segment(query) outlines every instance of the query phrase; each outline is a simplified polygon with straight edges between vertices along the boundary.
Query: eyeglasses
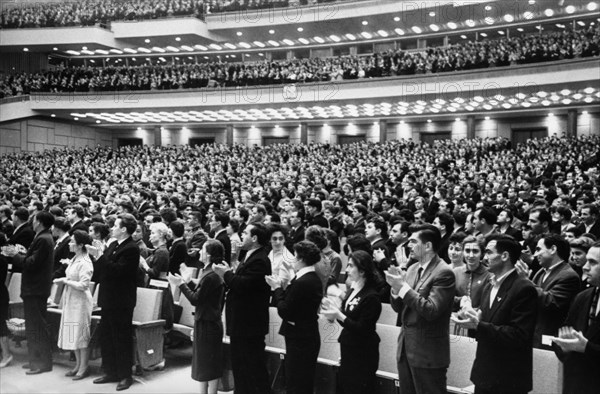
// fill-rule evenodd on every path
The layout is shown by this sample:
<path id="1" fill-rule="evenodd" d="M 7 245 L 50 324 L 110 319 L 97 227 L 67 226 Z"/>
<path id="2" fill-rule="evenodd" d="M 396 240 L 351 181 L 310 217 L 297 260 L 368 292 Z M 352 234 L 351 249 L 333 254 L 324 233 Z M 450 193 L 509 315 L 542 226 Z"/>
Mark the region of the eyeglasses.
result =
<path id="1" fill-rule="evenodd" d="M 271 241 L 281 241 L 285 239 L 282 235 L 281 237 L 273 237 L 272 236 Z"/>

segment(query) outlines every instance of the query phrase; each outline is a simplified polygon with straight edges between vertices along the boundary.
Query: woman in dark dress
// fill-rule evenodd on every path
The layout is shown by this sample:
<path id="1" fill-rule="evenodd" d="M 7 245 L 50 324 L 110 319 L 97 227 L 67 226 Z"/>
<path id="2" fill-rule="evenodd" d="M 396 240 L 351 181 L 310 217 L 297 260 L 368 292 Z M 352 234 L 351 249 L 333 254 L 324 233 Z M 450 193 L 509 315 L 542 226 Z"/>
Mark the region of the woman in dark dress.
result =
<path id="1" fill-rule="evenodd" d="M 359 250 L 350 254 L 346 270 L 351 286 L 348 290 L 341 310 L 337 309 L 334 303 L 328 299 L 324 299 L 324 314 L 330 321 L 337 320 L 343 329 L 339 337 L 341 352 L 341 360 L 338 378 L 338 386 L 343 394 L 363 394 L 376 392 L 376 372 L 378 368 L 379 356 L 379 337 L 376 332 L 376 323 L 379 318 L 382 308 L 377 289 L 378 284 L 381 280 L 377 272 L 370 254 Z"/>
<path id="2" fill-rule="evenodd" d="M 8 272 L 8 259 L 4 256 L 0 256 L 0 345 L 1 353 L 0 368 L 3 368 L 9 365 L 13 358 L 10 352 L 9 344 L 8 340 L 9 336 L 9 331 L 6 322 L 8 318 L 9 296 L 6 284 L 6 280 Z M 0 247 L 7 245 L 7 239 L 4 233 L 0 232 Z"/>
<path id="3" fill-rule="evenodd" d="M 192 379 L 200 382 L 200 393 L 217 394 L 218 380 L 222 375 L 223 369 L 222 349 L 223 327 L 221 316 L 224 302 L 224 281 L 211 269 L 214 263 L 222 263 L 224 259 L 224 247 L 219 241 L 209 239 L 204 243 L 200 256 L 200 260 L 205 267 L 200 275 L 197 285 L 192 282 L 186 283 L 189 278 L 183 278 L 178 274 L 170 277 L 170 281 L 181 289 L 182 294 L 195 306 L 195 320 L 193 340 Z"/>

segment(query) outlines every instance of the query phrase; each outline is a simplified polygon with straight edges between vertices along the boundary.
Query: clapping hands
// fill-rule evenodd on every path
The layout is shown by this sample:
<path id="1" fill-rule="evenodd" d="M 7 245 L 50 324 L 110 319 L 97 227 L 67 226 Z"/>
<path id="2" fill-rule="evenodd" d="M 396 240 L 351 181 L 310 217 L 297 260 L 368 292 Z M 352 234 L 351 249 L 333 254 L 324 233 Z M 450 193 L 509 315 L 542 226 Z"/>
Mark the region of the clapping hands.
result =
<path id="1" fill-rule="evenodd" d="M 275 275 L 265 275 L 265 280 L 267 283 L 271 288 L 271 290 L 274 290 L 278 288 L 282 287 L 282 279 Z"/>
<path id="2" fill-rule="evenodd" d="M 402 286 L 406 283 L 406 272 L 400 269 L 396 266 L 390 266 L 388 270 L 384 271 L 385 275 L 386 282 L 390 285 L 394 294 L 397 294 Z"/>
<path id="3" fill-rule="evenodd" d="M 558 337 L 553 337 L 552 340 L 555 343 L 565 352 L 575 352 L 584 353 L 588 342 L 588 339 L 584 337 L 580 331 L 576 331 L 573 327 L 567 326 L 559 328 L 559 333 Z"/>

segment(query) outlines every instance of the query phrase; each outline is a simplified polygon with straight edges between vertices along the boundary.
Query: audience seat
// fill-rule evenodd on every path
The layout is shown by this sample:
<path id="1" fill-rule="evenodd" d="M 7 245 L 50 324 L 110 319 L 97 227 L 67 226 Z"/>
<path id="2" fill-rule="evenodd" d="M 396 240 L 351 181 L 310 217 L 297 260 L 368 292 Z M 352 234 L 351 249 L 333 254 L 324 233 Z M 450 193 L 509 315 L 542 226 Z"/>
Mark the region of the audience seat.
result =
<path id="1" fill-rule="evenodd" d="M 191 335 L 194 328 L 195 320 L 194 318 L 195 308 L 185 296 L 182 296 L 179 300 L 179 305 L 182 309 L 181 316 L 178 323 L 174 323 L 173 328 L 173 332 L 177 332 L 187 339 L 191 339 Z"/>
<path id="2" fill-rule="evenodd" d="M 17 318 L 24 319 L 24 312 L 23 301 L 20 295 L 21 293 L 21 285 L 22 273 L 13 273 L 7 286 L 9 298 L 9 318 Z"/>
<path id="3" fill-rule="evenodd" d="M 382 303 L 381 306 L 382 306 L 382 310 L 379 318 L 377 322 L 379 324 L 392 326 L 396 326 L 396 324 L 398 313 L 394 311 L 391 305 L 387 303 Z"/>
<path id="4" fill-rule="evenodd" d="M 136 366 L 146 369 L 163 361 L 164 333 L 165 320 L 159 319 L 161 311 L 162 297 L 163 290 L 137 287 L 137 301 L 133 313 L 134 339 L 134 354 Z M 92 315 L 92 338 L 91 342 L 96 345 L 98 341 L 95 326 L 101 319 L 101 315 Z M 96 291 L 98 293 L 99 284 Z M 97 294 L 95 297 L 97 303 Z"/>

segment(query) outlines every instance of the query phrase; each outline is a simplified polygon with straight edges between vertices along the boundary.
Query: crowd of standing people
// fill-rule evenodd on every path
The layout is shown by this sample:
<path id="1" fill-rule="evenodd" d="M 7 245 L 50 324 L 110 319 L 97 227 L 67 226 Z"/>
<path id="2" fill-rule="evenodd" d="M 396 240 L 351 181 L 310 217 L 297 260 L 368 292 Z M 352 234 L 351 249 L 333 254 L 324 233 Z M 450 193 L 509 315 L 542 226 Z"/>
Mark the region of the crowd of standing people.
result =
<path id="1" fill-rule="evenodd" d="M 341 145 L 307 144 L 254 147 L 221 145 L 66 149 L 5 155 L 0 160 L 0 217 L 3 271 L 11 263 L 13 271 L 22 272 L 30 375 L 52 371 L 51 339 L 46 330 L 46 302 L 52 281 L 66 285 L 65 301 L 72 312 L 62 315 L 58 346 L 75 352 L 76 364 L 67 374 L 79 380 L 88 376 L 90 279 L 100 284 L 100 342 L 104 374 L 93 383 L 117 383 L 117 391 L 132 386 L 132 317 L 138 286 L 147 286 L 150 277 L 169 282 L 195 306 L 192 378 L 200 382 L 202 392 L 215 393 L 223 370 L 223 335 L 228 334 L 235 391 L 263 394 L 270 391 L 265 356 L 265 336 L 268 332 L 270 306 L 275 307 L 282 320 L 279 333 L 285 337 L 287 392 L 312 393 L 319 345 L 318 313 L 343 328 L 339 338 L 341 357 L 339 382 L 345 393 L 373 393 L 380 354 L 376 327 L 384 302 L 399 313 L 398 370 L 402 392 L 445 393 L 450 354 L 450 319 L 456 323 L 456 334 L 473 336 L 479 344 L 471 375 L 477 393 L 505 392 L 524 393 L 532 390 L 532 348 L 553 349 L 565 366 L 564 393 L 595 393 L 600 385 L 596 371 L 600 344 L 597 299 L 600 286 L 599 135 L 564 138 L 550 137 L 514 145 L 502 138 L 436 141 L 432 146 L 411 141 Z M 8 332 L 1 318 L 2 368 L 11 364 L 10 348 L 4 345 Z M 75 333 L 67 330 L 73 324 L 82 325 Z M 227 325 L 224 331 L 221 316 L 223 308 Z M 348 256 L 345 268 L 340 255 Z"/>

